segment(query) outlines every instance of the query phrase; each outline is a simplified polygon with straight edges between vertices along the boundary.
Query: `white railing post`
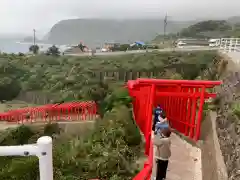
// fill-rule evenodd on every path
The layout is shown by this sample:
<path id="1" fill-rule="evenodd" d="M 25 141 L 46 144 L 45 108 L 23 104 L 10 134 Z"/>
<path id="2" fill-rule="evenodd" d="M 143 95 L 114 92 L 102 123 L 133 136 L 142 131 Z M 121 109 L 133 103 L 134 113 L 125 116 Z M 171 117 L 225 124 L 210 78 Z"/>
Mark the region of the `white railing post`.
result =
<path id="1" fill-rule="evenodd" d="M 219 49 L 220 51 L 224 51 L 224 47 L 223 44 L 224 46 L 223 42 L 224 44 L 224 39 L 222 37 L 220 40 L 220 44 Z"/>
<path id="2" fill-rule="evenodd" d="M 39 138 L 37 142 L 38 150 L 39 166 L 40 176 L 40 180 L 53 180 L 53 165 L 52 148 L 52 138 L 47 136 L 46 136 Z"/>
<path id="3" fill-rule="evenodd" d="M 47 136 L 45 136 L 38 139 L 37 144 L 26 145 L 12 146 L 0 146 L 0 156 L 37 156 L 39 159 L 39 166 L 40 176 L 40 180 L 53 180 L 53 172 L 52 145 L 52 138 Z"/>

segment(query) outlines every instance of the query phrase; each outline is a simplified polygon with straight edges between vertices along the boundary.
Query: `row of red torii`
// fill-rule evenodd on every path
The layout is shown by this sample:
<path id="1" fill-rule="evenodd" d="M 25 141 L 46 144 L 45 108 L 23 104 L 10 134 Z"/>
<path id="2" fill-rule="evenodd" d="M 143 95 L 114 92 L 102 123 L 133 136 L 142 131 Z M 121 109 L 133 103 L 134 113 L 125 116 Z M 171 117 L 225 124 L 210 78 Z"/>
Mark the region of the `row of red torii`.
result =
<path id="1" fill-rule="evenodd" d="M 18 109 L 11 110 L 6 112 L 0 113 L 0 120 L 2 121 L 6 121 L 10 123 L 29 123 L 41 121 L 56 121 L 77 120 L 93 120 L 96 118 L 97 114 L 97 106 L 95 102 L 91 101 L 86 101 L 84 102 L 72 102 L 60 104 L 50 104 L 39 106 L 33 107 L 29 107 Z"/>

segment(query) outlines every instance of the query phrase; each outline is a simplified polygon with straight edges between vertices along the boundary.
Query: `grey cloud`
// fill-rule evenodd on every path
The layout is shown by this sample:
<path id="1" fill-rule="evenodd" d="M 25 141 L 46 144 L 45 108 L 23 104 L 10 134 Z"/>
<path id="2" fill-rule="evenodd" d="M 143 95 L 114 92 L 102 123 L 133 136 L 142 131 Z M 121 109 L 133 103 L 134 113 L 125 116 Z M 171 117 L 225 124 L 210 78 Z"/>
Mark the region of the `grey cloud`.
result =
<path id="1" fill-rule="evenodd" d="M 240 15 L 238 8 L 240 4 L 240 0 L 203 0 L 199 1 L 195 0 L 120 0 L 47 0 L 0 0 L 0 23 L 1 21 L 0 33 L 18 33 L 16 32 L 26 33 L 31 32 L 32 28 L 36 28 L 40 34 L 48 31 L 51 26 L 62 19 L 75 18 L 123 18 L 146 17 L 162 17 L 167 13 L 172 19 L 183 19 L 212 18 L 219 18 L 236 15 Z"/>

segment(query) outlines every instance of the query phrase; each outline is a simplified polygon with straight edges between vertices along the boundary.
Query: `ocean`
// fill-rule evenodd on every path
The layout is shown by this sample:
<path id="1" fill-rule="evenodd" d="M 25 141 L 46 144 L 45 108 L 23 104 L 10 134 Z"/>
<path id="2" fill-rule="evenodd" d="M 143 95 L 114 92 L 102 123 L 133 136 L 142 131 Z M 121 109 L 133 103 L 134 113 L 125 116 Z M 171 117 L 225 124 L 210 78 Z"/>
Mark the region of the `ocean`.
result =
<path id="1" fill-rule="evenodd" d="M 5 39 L 0 39 L 0 52 L 11 53 L 17 53 L 22 52 L 20 53 L 25 53 L 29 52 L 29 48 L 31 45 L 31 43 L 19 43 L 18 40 L 9 39 L 11 40 Z M 44 51 L 48 49 L 48 48 L 53 45 L 47 44 L 42 44 L 38 45 L 40 46 L 40 51 Z"/>
<path id="2" fill-rule="evenodd" d="M 0 52 L 11 53 L 20 53 L 18 52 L 27 53 L 29 50 L 29 45 L 25 44 L 20 44 L 15 42 L 17 41 L 11 40 L 0 40 Z"/>

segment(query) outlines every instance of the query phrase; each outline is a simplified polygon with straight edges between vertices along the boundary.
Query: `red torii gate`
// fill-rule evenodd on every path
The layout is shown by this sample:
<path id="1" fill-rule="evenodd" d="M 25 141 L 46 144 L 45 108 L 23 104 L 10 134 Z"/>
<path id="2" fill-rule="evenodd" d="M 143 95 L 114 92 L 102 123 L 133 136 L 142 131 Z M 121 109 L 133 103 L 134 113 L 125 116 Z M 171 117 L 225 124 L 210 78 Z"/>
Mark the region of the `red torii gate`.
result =
<path id="1" fill-rule="evenodd" d="M 219 81 L 201 81 L 197 80 L 193 81 L 187 80 L 177 80 L 155 79 L 148 79 L 140 78 L 136 80 L 132 80 L 128 81 L 128 85 L 129 93 L 133 98 L 133 111 L 136 122 L 140 129 L 143 133 L 146 141 L 145 149 L 145 153 L 148 157 L 147 161 L 144 165 L 144 169 L 133 179 L 136 180 L 150 179 L 152 169 L 153 159 L 153 151 L 151 139 L 152 113 L 153 108 L 158 104 L 162 106 L 170 122 L 172 128 L 187 136 L 196 141 L 199 140 L 202 116 L 205 99 L 213 98 L 217 95 L 214 93 L 208 93 L 206 89 L 219 85 L 223 82 Z"/>
<path id="2" fill-rule="evenodd" d="M 29 107 L 18 109 L 12 110 L 4 113 L 0 113 L 0 121 L 6 121 L 12 123 L 30 123 L 38 121 L 44 122 L 48 120 L 48 121 L 69 120 L 86 120 L 88 116 L 89 121 L 90 120 L 96 118 L 97 112 L 97 106 L 95 102 L 91 101 L 87 101 L 85 102 L 72 102 L 60 104 L 49 104 L 41 106 L 33 107 Z"/>

